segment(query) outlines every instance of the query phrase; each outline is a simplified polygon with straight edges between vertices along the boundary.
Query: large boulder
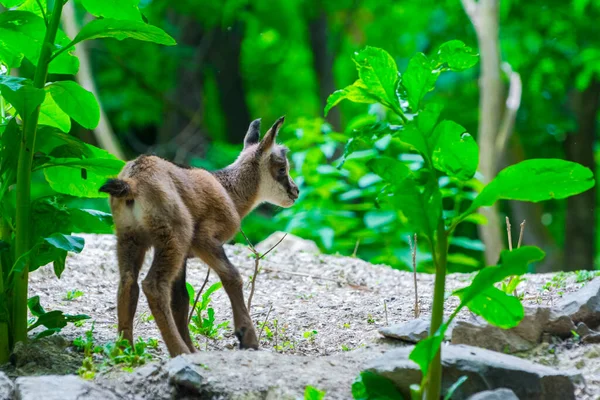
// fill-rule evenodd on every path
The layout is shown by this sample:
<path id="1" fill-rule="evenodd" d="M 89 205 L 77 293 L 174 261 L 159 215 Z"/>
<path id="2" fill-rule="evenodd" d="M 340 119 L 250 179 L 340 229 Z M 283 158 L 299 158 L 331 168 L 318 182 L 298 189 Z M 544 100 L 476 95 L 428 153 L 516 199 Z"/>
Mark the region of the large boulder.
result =
<path id="1" fill-rule="evenodd" d="M 14 386 L 11 380 L 2 372 L 0 372 L 0 400 L 10 400 L 13 398 Z"/>
<path id="2" fill-rule="evenodd" d="M 511 389 L 520 400 L 568 400 L 575 399 L 574 392 L 574 386 L 571 374 L 538 364 L 516 357 L 484 349 L 463 345 L 444 346 L 442 351 L 443 379 L 442 385 L 444 392 L 462 376 L 467 376 L 467 380 L 456 390 L 453 399 L 464 399 L 479 392 L 504 388 Z M 413 347 L 406 347 L 389 351 L 382 356 L 367 364 L 367 369 L 383 376 L 393 381 L 406 399 L 410 397 L 409 385 L 421 382 L 422 375 L 418 365 L 408 359 Z"/>
<path id="3" fill-rule="evenodd" d="M 596 277 L 585 285 L 581 290 L 567 294 L 553 306 L 553 313 L 556 315 L 566 315 L 576 324 L 583 322 L 589 327 L 594 328 L 600 326 L 600 277 Z"/>
<path id="4" fill-rule="evenodd" d="M 315 254 L 321 252 L 315 242 L 301 238 L 292 234 L 288 234 L 277 246 L 273 251 L 286 252 L 291 253 L 302 252 Z M 278 243 L 286 234 L 285 232 L 277 231 L 272 234 L 255 246 L 255 247 L 260 253 L 265 253 Z"/>
<path id="5" fill-rule="evenodd" d="M 116 400 L 121 399 L 110 391 L 90 382 L 73 375 L 68 375 L 58 376 L 49 375 L 45 376 L 25 377 L 17 377 L 15 388 L 16 399 L 23 400 L 79 400 L 83 399 L 90 400 Z"/>

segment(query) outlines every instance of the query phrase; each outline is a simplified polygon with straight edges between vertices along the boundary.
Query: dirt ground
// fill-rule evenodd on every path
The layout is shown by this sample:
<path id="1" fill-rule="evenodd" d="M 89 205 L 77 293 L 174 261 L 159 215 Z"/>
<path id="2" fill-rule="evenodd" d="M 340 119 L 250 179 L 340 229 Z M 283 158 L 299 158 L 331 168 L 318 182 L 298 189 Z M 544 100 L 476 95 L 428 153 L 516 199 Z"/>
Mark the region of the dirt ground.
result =
<path id="1" fill-rule="evenodd" d="M 329 355 L 362 347 L 380 337 L 376 329 L 382 326 L 414 319 L 414 291 L 412 274 L 385 266 L 372 265 L 356 258 L 298 252 L 279 251 L 275 249 L 261 262 L 262 272 L 258 275 L 251 313 L 255 325 L 264 322 L 268 314 L 267 326 L 272 332 L 262 331 L 261 346 L 263 350 L 297 354 L 319 356 Z M 55 277 L 51 266 L 43 267 L 31 275 L 30 295 L 40 295 L 42 305 L 48 310 L 58 309 L 71 314 L 88 314 L 95 323 L 94 337 L 99 344 L 114 341 L 116 334 L 116 293 L 118 278 L 114 235 L 82 235 L 87 243 L 82 253 L 70 255 L 67 260 L 67 266 L 60 280 Z M 519 287 L 519 293 L 524 293 L 524 305 L 550 305 L 563 294 L 579 289 L 585 282 L 576 282 L 577 275 L 561 275 L 542 274 L 525 276 L 525 280 Z M 590 350 L 584 347 L 576 352 L 563 346 L 555 346 L 550 362 L 559 368 L 578 368 L 587 379 L 593 382 L 592 387 L 600 386 L 600 358 L 583 356 Z M 161 338 L 152 318 L 145 297 L 141 294 L 136 319 L 134 335 L 144 338 Z M 246 282 L 253 273 L 254 261 L 250 251 L 243 245 L 226 246 L 226 251 L 234 265 L 238 266 Z M 421 315 L 428 316 L 431 310 L 433 276 L 419 274 L 418 279 L 419 301 Z M 223 290 L 219 290 L 211 296 L 217 324 L 231 319 L 229 300 Z M 197 338 L 200 348 L 218 350 L 235 348 L 238 343 L 231 330 L 226 330 L 220 340 L 208 340 L 202 337 Z M 206 267 L 197 258 L 188 262 L 188 281 L 197 291 L 206 276 Z M 470 275 L 455 274 L 448 277 L 447 291 L 467 286 Z M 82 327 L 68 326 L 62 333 L 69 341 L 83 335 L 92 324 L 87 321 Z M 446 312 L 450 313 L 458 303 L 456 298 L 450 296 L 446 303 Z M 67 291 L 82 290 L 83 295 L 73 300 L 66 300 Z M 147 273 L 151 257 L 148 253 L 140 279 Z M 168 357 L 162 342 L 157 354 L 162 359 Z M 459 318 L 472 318 L 468 311 L 462 311 Z M 211 272 L 209 285 L 217 281 L 217 275 Z M 585 363 L 576 365 L 578 358 L 586 358 Z M 246 297 L 250 289 L 246 286 Z"/>

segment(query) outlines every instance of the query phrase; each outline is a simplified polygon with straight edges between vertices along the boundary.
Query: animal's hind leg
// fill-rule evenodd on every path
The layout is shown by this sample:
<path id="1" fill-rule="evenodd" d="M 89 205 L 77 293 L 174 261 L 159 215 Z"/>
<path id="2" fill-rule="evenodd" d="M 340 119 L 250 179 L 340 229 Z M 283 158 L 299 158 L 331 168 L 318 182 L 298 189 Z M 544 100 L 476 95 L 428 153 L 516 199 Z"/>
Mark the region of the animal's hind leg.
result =
<path id="1" fill-rule="evenodd" d="M 171 304 L 171 295 L 174 282 L 181 273 L 183 265 L 191 239 L 191 229 L 180 229 L 185 227 L 178 223 L 179 229 L 174 230 L 172 225 L 160 225 L 160 221 L 156 221 L 154 225 L 154 241 L 155 253 L 152 265 L 142 284 L 143 289 L 156 322 L 171 356 L 175 356 L 184 353 L 190 353 L 190 350 L 180 334 L 174 319 Z"/>
<path id="2" fill-rule="evenodd" d="M 117 299 L 118 327 L 118 332 L 133 345 L 133 322 L 137 307 L 139 296 L 138 276 L 148 247 L 143 241 L 141 235 L 132 232 L 117 235 L 117 254 L 119 266 L 120 278 Z"/>
<path id="3" fill-rule="evenodd" d="M 182 269 L 179 275 L 175 280 L 172 287 L 171 300 L 171 306 L 174 319 L 179 333 L 191 352 L 195 352 L 196 350 L 191 340 L 188 326 L 189 306 L 189 295 L 186 286 L 186 260 L 184 260 Z"/>

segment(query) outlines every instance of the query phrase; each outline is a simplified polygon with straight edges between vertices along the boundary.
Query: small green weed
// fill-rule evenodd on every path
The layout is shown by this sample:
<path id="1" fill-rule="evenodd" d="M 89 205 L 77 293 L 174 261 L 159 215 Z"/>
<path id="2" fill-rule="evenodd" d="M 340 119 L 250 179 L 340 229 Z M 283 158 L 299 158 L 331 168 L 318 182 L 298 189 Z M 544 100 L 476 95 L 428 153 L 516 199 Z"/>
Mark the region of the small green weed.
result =
<path id="1" fill-rule="evenodd" d="M 303 333 L 303 337 L 311 342 L 313 342 L 315 338 L 318 333 L 318 331 L 314 330 L 310 331 L 307 331 Z"/>
<path id="2" fill-rule="evenodd" d="M 341 347 L 342 351 L 351 351 L 351 348 L 344 344 L 342 344 Z"/>
<path id="3" fill-rule="evenodd" d="M 319 390 L 316 388 L 312 386 L 306 386 L 304 396 L 304 400 L 322 400 L 325 396 L 326 392 L 324 391 Z"/>
<path id="4" fill-rule="evenodd" d="M 574 272 L 576 273 L 575 281 L 576 283 L 580 283 L 589 281 L 598 276 L 600 276 L 600 271 L 595 271 L 582 270 Z"/>
<path id="5" fill-rule="evenodd" d="M 79 290 L 72 290 L 67 292 L 64 298 L 64 300 L 68 301 L 72 301 L 84 295 L 84 292 Z"/>
<path id="6" fill-rule="evenodd" d="M 375 324 L 376 321 L 375 321 L 374 317 L 370 314 L 368 314 L 367 319 L 367 323 L 370 324 Z"/>
<path id="7" fill-rule="evenodd" d="M 230 321 L 225 321 L 219 324 L 215 324 L 215 314 L 214 309 L 210 306 L 211 300 L 211 295 L 218 290 L 222 288 L 222 282 L 217 282 L 210 286 L 202 295 L 200 300 L 197 304 L 189 325 L 190 332 L 194 335 L 198 335 L 203 336 L 209 339 L 217 340 L 222 338 L 222 333 L 228 330 Z M 191 284 L 187 283 L 186 286 L 190 299 L 190 305 L 193 306 L 195 295 L 195 291 Z"/>

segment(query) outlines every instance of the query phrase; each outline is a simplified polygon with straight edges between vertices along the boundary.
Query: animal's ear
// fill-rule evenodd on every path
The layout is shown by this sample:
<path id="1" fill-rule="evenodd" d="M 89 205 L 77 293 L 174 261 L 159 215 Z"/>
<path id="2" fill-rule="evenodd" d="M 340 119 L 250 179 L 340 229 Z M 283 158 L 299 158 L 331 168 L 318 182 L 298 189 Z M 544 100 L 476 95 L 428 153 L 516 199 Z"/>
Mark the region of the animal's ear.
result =
<path id="1" fill-rule="evenodd" d="M 259 142 L 260 132 L 261 119 L 256 119 L 250 123 L 249 127 L 244 139 L 244 150 L 250 146 Z"/>
<path id="2" fill-rule="evenodd" d="M 275 142 L 276 137 L 280 129 L 283 124 L 285 117 L 283 116 L 279 118 L 267 132 L 261 142 L 260 141 L 259 150 L 262 152 L 266 152 L 272 147 Z"/>

